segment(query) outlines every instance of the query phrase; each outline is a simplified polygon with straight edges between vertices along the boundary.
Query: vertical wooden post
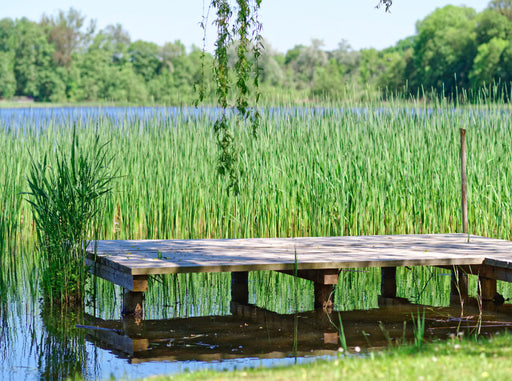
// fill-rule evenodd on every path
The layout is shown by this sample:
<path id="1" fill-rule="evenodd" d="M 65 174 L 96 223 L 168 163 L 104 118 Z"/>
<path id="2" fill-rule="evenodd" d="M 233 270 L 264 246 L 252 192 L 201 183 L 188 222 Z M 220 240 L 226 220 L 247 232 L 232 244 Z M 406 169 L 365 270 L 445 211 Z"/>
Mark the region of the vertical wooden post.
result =
<path id="1" fill-rule="evenodd" d="M 468 275 L 464 272 L 457 266 L 452 269 L 451 278 L 451 296 L 454 301 L 464 301 L 468 299 Z"/>
<path id="2" fill-rule="evenodd" d="M 135 292 L 125 289 L 124 288 L 123 295 L 123 299 L 122 316 L 132 316 L 138 319 L 142 319 L 143 315 L 143 306 L 144 292 Z"/>
<path id="3" fill-rule="evenodd" d="M 480 286 L 479 292 L 483 302 L 488 302 L 493 301 L 497 291 L 497 283 L 495 279 L 486 278 L 481 276 L 480 275 L 478 279 Z"/>
<path id="4" fill-rule="evenodd" d="M 319 282 L 314 282 L 314 310 L 325 310 L 329 312 L 332 311 L 333 305 L 332 297 L 334 288 L 334 285 L 330 284 L 323 284 Z"/>
<path id="5" fill-rule="evenodd" d="M 231 272 L 231 298 L 232 302 L 235 302 L 246 305 L 248 304 L 248 272 Z"/>
<path id="6" fill-rule="evenodd" d="M 123 304 L 121 312 L 122 316 L 128 316 L 133 317 L 137 320 L 141 320 L 143 317 L 143 308 L 144 292 L 148 290 L 148 275 L 133 275 L 127 280 L 125 288 L 123 290 Z"/>
<path id="7" fill-rule="evenodd" d="M 466 130 L 461 128 L 460 131 L 460 140 L 461 148 L 460 146 L 461 166 L 461 184 L 462 206 L 462 223 L 463 233 L 467 234 L 469 230 L 468 227 L 468 222 L 467 199 L 467 184 L 466 161 L 466 140 L 465 138 Z"/>
<path id="8" fill-rule="evenodd" d="M 467 195 L 467 181 L 466 158 L 466 141 L 465 137 L 466 133 L 466 129 L 460 128 L 460 149 L 461 171 L 461 197 L 462 219 L 462 230 L 464 234 L 468 234 L 469 230 L 468 225 Z M 466 300 L 468 296 L 468 281 L 467 274 L 465 274 L 457 268 L 452 270 L 451 295 L 453 298 L 458 297 L 459 299 Z M 468 243 L 469 241 L 469 235 L 468 237 Z"/>
<path id="9" fill-rule="evenodd" d="M 396 267 L 381 267 L 381 296 L 387 298 L 396 298 Z"/>

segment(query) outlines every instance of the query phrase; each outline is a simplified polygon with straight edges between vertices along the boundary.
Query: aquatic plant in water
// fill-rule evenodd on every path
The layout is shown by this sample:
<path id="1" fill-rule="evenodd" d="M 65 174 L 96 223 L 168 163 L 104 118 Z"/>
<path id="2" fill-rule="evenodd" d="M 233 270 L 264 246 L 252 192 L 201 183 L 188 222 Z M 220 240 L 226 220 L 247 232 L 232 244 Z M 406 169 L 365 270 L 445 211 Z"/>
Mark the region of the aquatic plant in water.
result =
<path id="1" fill-rule="evenodd" d="M 74 304 L 82 305 L 83 301 L 85 282 L 88 273 L 85 266 L 85 250 L 88 245 L 87 235 L 90 230 L 94 217 L 99 214 L 99 199 L 108 193 L 115 175 L 110 166 L 112 159 L 107 153 L 107 143 L 101 143 L 97 135 L 93 145 L 86 150 L 81 148 L 75 131 L 73 131 L 69 154 L 60 146 L 53 158 L 46 153 L 41 161 L 32 160 L 28 176 L 29 191 L 27 200 L 31 204 L 41 252 L 41 285 L 45 299 L 65 305 Z"/>

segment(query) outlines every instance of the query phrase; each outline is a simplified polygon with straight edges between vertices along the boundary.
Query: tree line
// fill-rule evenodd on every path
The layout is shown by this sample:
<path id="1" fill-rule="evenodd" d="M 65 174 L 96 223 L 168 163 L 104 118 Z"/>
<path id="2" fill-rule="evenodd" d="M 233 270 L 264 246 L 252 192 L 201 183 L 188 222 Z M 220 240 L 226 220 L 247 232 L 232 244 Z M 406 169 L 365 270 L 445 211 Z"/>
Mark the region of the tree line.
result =
<path id="1" fill-rule="evenodd" d="M 343 39 L 335 50 L 324 50 L 322 41 L 313 39 L 309 45 L 297 45 L 284 53 L 277 52 L 266 42 L 259 58 L 260 82 L 262 97 L 271 100 L 284 94 L 305 100 L 318 99 L 341 100 L 345 98 L 398 95 L 405 96 L 423 96 L 430 93 L 446 97 L 498 96 L 508 98 L 512 81 L 512 0 L 492 0 L 480 14 L 471 8 L 451 5 L 436 10 L 417 23 L 415 34 L 384 50 L 368 49 L 355 50 Z M 195 45 L 188 49 L 178 40 L 160 45 L 140 40 L 132 41 L 127 31 L 118 23 L 97 31 L 94 21 L 86 22 L 85 16 L 72 8 L 54 15 L 43 15 L 38 23 L 25 18 L 14 20 L 7 18 L 0 20 L 0 98 L 28 97 L 41 102 L 72 102 L 105 101 L 138 103 L 191 104 L 197 99 L 195 88 L 201 84 L 207 102 L 215 103 L 215 87 L 212 73 L 213 57 Z M 236 41 L 228 50 L 228 60 L 234 64 L 236 56 Z"/>

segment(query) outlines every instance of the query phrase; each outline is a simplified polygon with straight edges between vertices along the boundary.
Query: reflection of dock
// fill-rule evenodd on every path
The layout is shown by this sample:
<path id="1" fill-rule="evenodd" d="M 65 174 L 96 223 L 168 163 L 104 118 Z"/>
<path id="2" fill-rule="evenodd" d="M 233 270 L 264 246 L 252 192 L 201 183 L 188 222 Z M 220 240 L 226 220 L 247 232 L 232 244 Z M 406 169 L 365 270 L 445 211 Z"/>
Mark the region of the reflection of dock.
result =
<path id="1" fill-rule="evenodd" d="M 338 335 L 339 318 L 337 313 L 330 314 L 320 311 L 314 311 L 297 314 L 282 315 L 253 306 L 232 303 L 232 315 L 184 318 L 165 320 L 147 320 L 136 323 L 134 319 L 109 321 L 88 317 L 87 339 L 123 358 L 129 359 L 131 363 L 154 361 L 216 361 L 239 358 L 276 358 L 319 355 L 333 355 L 340 345 Z M 410 340 L 414 337 L 411 319 L 423 311 L 425 307 L 396 301 L 382 308 L 366 311 L 340 312 L 348 347 L 385 347 L 390 344 L 388 340 L 405 339 Z M 447 334 L 465 330 L 474 331 L 479 310 L 475 307 L 465 306 L 465 312 L 476 317 L 458 320 L 452 316 L 460 316 L 460 306 L 425 309 L 426 340 L 433 336 L 446 339 Z M 511 305 L 504 305 L 489 318 L 484 314 L 481 324 L 482 332 L 491 332 L 512 324 Z"/>
<path id="2" fill-rule="evenodd" d="M 250 305 L 240 305 L 232 302 L 232 315 L 183 318 L 178 318 L 167 320 L 145 320 L 137 322 L 131 318 L 120 321 L 104 321 L 100 319 L 91 318 L 88 323 L 100 329 L 88 329 L 87 338 L 103 348 L 110 350 L 121 358 L 128 358 L 133 363 L 149 361 L 209 361 L 250 357 L 261 358 L 284 358 L 282 357 L 334 354 L 339 345 L 337 331 L 329 321 L 325 314 L 313 312 L 299 315 L 282 315 Z"/>
<path id="3" fill-rule="evenodd" d="M 382 267 L 382 295 L 392 297 L 396 295 L 396 266 L 439 266 L 453 269 L 458 275 L 455 283 L 458 292 L 463 298 L 467 293 L 467 273 L 479 276 L 481 296 L 485 300 L 492 300 L 496 292 L 496 280 L 512 281 L 512 242 L 475 236 L 469 237 L 465 234 L 438 234 L 434 235 L 408 235 L 255 239 L 167 240 L 121 241 L 98 241 L 90 247 L 88 261 L 93 273 L 123 287 L 125 291 L 124 312 L 129 313 L 142 309 L 143 292 L 147 291 L 149 275 L 196 272 L 232 272 L 232 300 L 247 305 L 247 271 L 272 270 L 293 274 L 296 270 L 298 276 L 311 280 L 315 285 L 315 308 L 330 307 L 333 285 L 337 284 L 339 270 L 343 268 Z"/>

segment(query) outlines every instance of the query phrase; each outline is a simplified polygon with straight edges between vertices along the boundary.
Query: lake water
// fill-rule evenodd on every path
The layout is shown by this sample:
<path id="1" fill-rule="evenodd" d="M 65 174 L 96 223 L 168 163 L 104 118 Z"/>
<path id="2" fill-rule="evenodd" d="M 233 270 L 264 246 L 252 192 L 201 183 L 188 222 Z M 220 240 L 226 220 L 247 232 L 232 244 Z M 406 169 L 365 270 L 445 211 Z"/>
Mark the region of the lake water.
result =
<path id="1" fill-rule="evenodd" d="M 426 297 L 442 303 L 448 291 L 444 285 L 449 277 L 440 272 L 427 281 L 419 269 L 402 269 L 399 276 L 399 290 L 409 290 L 407 299 L 378 299 L 378 270 L 367 269 L 362 272 L 351 272 L 341 275 L 340 282 L 346 288 L 337 291 L 335 313 L 311 312 L 313 295 L 310 283 L 301 279 L 298 284 L 287 274 L 251 273 L 249 288 L 251 305 L 245 306 L 230 303 L 230 274 L 173 276 L 165 282 L 151 284 L 146 301 L 144 319 L 120 318 L 121 290 L 100 279 L 96 285 L 96 297 L 88 296 L 85 311 L 52 309 L 38 300 L 27 299 L 20 288 L 9 299 L 3 317 L 0 341 L 0 380 L 62 379 L 78 374 L 87 379 L 124 378 L 132 379 L 157 374 L 166 374 L 203 369 L 221 370 L 300 363 L 339 355 L 340 342 L 339 319 L 342 323 L 350 355 L 361 355 L 369 350 L 414 340 L 414 320 L 426 310 L 426 340 L 445 339 L 458 332 L 470 335 L 481 329 L 483 334 L 503 331 L 512 324 L 512 311 L 509 305 L 496 307 L 480 316 L 478 306 L 465 304 L 465 317 L 461 317 L 460 305 L 429 307 L 414 304 L 420 297 L 417 290 L 409 287 L 407 278 L 411 276 Z M 367 283 L 369 287 L 357 288 L 361 283 Z"/>

